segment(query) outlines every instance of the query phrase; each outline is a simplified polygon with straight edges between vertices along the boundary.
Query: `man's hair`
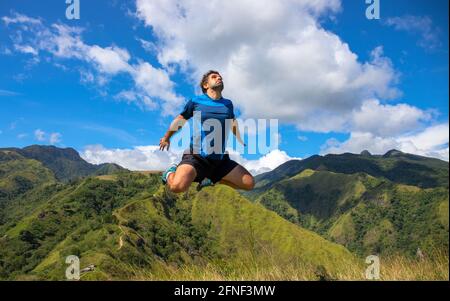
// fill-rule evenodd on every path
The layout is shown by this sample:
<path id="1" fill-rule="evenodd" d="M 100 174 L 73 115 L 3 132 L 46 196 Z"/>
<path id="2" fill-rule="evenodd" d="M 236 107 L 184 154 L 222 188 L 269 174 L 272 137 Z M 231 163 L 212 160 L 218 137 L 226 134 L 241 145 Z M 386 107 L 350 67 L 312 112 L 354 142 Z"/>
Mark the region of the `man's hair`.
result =
<path id="1" fill-rule="evenodd" d="M 207 90 L 202 86 L 206 83 L 207 83 L 209 75 L 214 74 L 219 74 L 219 75 L 221 74 L 217 71 L 213 70 L 209 70 L 209 71 L 205 73 L 202 77 L 201 81 L 200 82 L 200 86 L 202 90 L 203 93 L 206 93 Z"/>

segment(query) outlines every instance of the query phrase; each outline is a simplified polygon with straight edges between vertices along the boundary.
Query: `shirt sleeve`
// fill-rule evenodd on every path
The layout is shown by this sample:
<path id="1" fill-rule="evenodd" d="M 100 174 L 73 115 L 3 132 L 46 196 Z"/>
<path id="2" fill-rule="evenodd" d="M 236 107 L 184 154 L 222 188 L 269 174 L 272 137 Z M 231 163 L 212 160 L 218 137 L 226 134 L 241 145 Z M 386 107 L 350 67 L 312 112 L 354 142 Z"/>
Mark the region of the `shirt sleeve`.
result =
<path id="1" fill-rule="evenodd" d="M 182 115 L 185 120 L 186 120 L 190 119 L 193 115 L 194 109 L 194 105 L 191 99 L 185 104 L 184 108 L 180 114 L 181 115 Z"/>

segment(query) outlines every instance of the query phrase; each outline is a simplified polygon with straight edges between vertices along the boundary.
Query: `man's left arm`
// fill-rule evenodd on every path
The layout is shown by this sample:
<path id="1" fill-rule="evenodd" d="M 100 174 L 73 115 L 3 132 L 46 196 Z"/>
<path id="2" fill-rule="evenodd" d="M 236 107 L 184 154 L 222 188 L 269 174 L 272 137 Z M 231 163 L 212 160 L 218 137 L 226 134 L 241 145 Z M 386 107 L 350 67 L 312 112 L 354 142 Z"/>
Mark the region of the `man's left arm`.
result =
<path id="1" fill-rule="evenodd" d="M 236 137 L 239 142 L 240 143 L 244 146 L 246 146 L 246 145 L 243 141 L 240 134 L 238 123 L 237 119 L 233 118 L 232 125 L 232 132 Z"/>

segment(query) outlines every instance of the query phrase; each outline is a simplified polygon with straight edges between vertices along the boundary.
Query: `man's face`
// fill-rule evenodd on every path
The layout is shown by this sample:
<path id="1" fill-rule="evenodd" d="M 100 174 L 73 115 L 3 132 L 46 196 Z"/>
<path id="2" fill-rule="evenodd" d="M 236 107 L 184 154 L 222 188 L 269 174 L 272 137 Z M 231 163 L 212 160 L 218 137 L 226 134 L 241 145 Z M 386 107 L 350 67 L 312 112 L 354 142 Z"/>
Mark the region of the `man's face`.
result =
<path id="1" fill-rule="evenodd" d="M 222 91 L 224 87 L 223 81 L 221 76 L 220 74 L 212 73 L 214 74 L 210 74 L 208 78 L 207 89 L 208 87 L 215 90 L 217 90 Z"/>

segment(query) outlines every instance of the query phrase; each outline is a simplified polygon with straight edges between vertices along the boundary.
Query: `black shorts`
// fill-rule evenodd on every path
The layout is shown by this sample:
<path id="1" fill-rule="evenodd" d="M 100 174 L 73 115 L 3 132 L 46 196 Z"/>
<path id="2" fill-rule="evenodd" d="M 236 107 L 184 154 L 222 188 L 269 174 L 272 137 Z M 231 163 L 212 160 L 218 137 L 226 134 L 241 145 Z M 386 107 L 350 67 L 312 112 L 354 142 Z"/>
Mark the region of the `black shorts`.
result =
<path id="1" fill-rule="evenodd" d="M 204 178 L 208 178 L 214 183 L 218 182 L 238 165 L 238 163 L 230 159 L 228 154 L 225 154 L 221 160 L 216 160 L 204 158 L 196 154 L 192 154 L 186 153 L 182 155 L 182 159 L 179 165 L 184 164 L 188 164 L 194 167 L 196 171 L 197 175 L 193 182 L 201 182 Z"/>

